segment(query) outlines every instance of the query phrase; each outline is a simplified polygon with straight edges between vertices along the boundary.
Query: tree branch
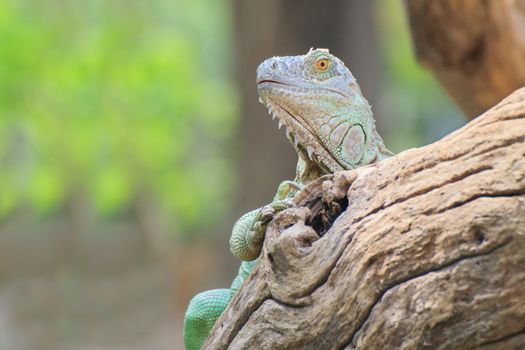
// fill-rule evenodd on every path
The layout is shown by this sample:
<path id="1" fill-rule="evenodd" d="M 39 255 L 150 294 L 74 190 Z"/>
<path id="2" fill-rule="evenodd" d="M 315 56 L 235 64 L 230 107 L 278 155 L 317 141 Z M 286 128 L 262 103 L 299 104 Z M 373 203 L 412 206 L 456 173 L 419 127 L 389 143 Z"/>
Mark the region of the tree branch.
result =
<path id="1" fill-rule="evenodd" d="M 432 70 L 437 78 L 469 118 L 474 118 L 491 107 L 514 90 L 525 85 L 525 4 L 525 0 L 507 1 L 464 0 L 436 0 L 432 1 L 404 0 L 416 54 L 421 64 Z"/>
<path id="2" fill-rule="evenodd" d="M 503 349 L 525 345 L 525 205 L 525 89 L 521 89 L 472 122 L 436 143 L 421 148 L 408 150 L 377 164 L 324 177 L 310 184 L 294 199 L 300 207 L 280 212 L 270 224 L 260 260 L 255 270 L 216 324 L 204 349 L 396 349 L 451 349 L 464 348 Z"/>

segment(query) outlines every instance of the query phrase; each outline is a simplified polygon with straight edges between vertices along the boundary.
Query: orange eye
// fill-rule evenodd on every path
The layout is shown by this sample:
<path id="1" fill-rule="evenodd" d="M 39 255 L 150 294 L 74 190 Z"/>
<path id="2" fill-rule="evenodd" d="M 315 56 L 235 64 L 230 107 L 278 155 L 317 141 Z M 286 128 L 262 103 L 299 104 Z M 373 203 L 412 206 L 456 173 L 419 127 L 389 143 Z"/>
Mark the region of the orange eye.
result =
<path id="1" fill-rule="evenodd" d="M 321 71 L 325 71 L 329 66 L 329 62 L 328 58 L 320 58 L 315 62 L 315 66 L 317 70 Z"/>

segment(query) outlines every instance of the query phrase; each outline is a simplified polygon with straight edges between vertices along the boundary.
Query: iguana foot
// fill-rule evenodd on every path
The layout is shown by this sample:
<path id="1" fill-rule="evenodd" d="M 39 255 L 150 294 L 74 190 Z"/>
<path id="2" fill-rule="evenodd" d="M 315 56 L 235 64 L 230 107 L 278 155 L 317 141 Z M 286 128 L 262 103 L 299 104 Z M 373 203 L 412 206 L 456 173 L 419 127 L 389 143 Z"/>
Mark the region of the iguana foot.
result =
<path id="1" fill-rule="evenodd" d="M 296 207 L 291 199 L 284 199 L 282 200 L 277 200 L 259 209 L 254 210 L 246 214 L 235 223 L 230 240 L 230 249 L 233 255 L 244 261 L 250 261 L 254 260 L 259 256 L 265 236 L 266 230 L 268 224 L 278 212 L 291 207 Z"/>
<path id="2" fill-rule="evenodd" d="M 285 199 L 281 200 L 277 200 L 259 209 L 259 211 L 255 217 L 252 225 L 251 230 L 254 231 L 253 236 L 254 240 L 264 239 L 265 232 L 268 224 L 278 212 L 296 206 L 291 199 Z"/>

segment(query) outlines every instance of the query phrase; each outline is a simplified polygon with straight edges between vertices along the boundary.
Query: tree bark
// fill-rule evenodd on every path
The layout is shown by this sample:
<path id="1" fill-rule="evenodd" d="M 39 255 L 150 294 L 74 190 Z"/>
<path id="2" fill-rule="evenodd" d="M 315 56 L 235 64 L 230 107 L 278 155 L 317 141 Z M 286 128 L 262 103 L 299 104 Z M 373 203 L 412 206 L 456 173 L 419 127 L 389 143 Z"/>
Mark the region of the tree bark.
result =
<path id="1" fill-rule="evenodd" d="M 432 1 L 416 0 L 405 0 L 405 5 L 411 29 L 416 56 L 423 65 L 431 69 L 455 101 L 462 109 L 468 118 L 473 118 L 485 111 L 513 91 L 525 85 L 525 0 L 505 1 L 493 0 L 436 0 Z"/>
<path id="2" fill-rule="evenodd" d="M 204 349 L 521 349 L 525 344 L 525 90 L 521 89 L 469 124 L 434 144 L 406 151 L 376 164 L 323 177 L 307 185 L 294 199 L 298 207 L 280 212 L 270 224 L 259 263 L 216 324 Z"/>

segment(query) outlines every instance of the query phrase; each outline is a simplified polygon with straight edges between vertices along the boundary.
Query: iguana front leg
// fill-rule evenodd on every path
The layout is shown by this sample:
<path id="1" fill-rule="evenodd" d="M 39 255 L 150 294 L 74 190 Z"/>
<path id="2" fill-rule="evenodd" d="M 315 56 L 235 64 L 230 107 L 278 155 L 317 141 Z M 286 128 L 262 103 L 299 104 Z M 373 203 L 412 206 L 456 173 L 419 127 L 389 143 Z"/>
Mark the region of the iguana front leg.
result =
<path id="1" fill-rule="evenodd" d="M 277 212 L 281 211 L 294 205 L 291 199 L 301 187 L 298 183 L 291 181 L 283 181 L 280 185 L 272 203 L 243 215 L 235 224 L 232 230 L 232 234 L 230 240 L 230 249 L 233 255 L 244 261 L 251 261 L 256 259 L 260 253 L 264 239 L 267 226 Z"/>
<path id="2" fill-rule="evenodd" d="M 257 262 L 257 258 L 262 247 L 267 225 L 276 213 L 293 205 L 290 200 L 300 188 L 300 185 L 292 181 L 284 181 L 280 185 L 272 203 L 268 205 L 245 214 L 235 223 L 230 242 L 232 252 L 243 260 L 238 272 L 229 289 L 216 289 L 203 292 L 198 294 L 191 299 L 185 315 L 184 326 L 184 342 L 187 350 L 197 350 L 201 348 L 215 322 L 220 316 L 244 281 L 250 274 Z"/>

